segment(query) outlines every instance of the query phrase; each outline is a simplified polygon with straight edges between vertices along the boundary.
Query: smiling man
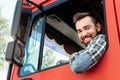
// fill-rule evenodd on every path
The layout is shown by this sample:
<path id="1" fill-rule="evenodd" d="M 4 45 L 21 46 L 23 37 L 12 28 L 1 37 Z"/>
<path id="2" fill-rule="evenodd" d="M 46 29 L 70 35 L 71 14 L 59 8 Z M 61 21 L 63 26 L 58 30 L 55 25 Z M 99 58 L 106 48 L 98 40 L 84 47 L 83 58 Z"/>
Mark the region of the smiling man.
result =
<path id="1" fill-rule="evenodd" d="M 85 47 L 84 49 L 79 51 L 80 52 L 76 52 L 71 55 L 70 56 L 69 60 L 72 71 L 77 72 L 84 72 L 88 70 L 92 67 L 100 60 L 106 49 L 106 42 L 105 35 L 103 34 L 101 34 L 101 29 L 102 25 L 94 16 L 87 12 L 83 12 L 85 13 L 76 13 L 73 17 L 73 21 L 75 24 L 75 25 L 79 39 L 80 41 L 86 45 L 86 49 Z"/>

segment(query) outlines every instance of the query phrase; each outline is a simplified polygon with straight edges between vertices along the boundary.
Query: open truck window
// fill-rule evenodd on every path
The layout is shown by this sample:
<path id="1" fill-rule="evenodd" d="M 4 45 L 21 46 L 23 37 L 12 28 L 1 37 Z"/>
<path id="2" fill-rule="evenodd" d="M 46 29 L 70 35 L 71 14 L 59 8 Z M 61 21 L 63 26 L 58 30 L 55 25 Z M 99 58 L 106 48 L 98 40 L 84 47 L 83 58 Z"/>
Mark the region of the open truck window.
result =
<path id="1" fill-rule="evenodd" d="M 103 1 L 101 0 L 96 1 L 93 3 L 89 2 L 89 1 L 84 3 L 84 1 L 79 5 L 75 5 L 81 2 L 78 0 L 69 0 L 71 1 L 67 1 L 61 4 L 46 11 L 45 11 L 44 15 L 40 13 L 35 16 L 34 15 L 33 21 L 32 28 L 29 39 L 28 40 L 25 46 L 25 54 L 23 67 L 20 68 L 20 73 L 19 71 L 20 76 L 24 76 L 32 73 L 47 69 L 49 69 L 63 65 L 67 64 L 68 63 L 69 55 L 71 55 L 73 53 L 83 49 L 86 46 L 80 42 L 77 35 L 76 31 L 75 26 L 72 19 L 73 15 L 77 12 L 91 12 L 95 14 L 95 15 L 99 15 L 104 24 L 103 31 L 103 33 L 107 34 L 106 30 L 105 21 L 106 21 L 104 17 L 105 9 L 104 11 Z M 64 60 L 63 63 L 59 64 L 58 62 L 61 60 Z M 37 14 L 37 11 L 36 12 Z"/>
<path id="2" fill-rule="evenodd" d="M 25 55 L 23 68 L 22 66 L 20 70 L 20 75 L 22 76 L 35 72 L 39 70 L 43 70 L 57 66 L 61 65 L 59 63 L 60 60 L 64 60 L 65 62 L 61 63 L 63 64 L 68 63 L 69 55 L 83 48 L 78 44 L 69 38 L 71 37 L 73 33 L 76 37 L 77 39 L 77 35 L 75 31 L 75 30 L 72 29 L 60 19 L 61 25 L 67 25 L 67 27 L 62 27 L 58 26 L 56 30 L 54 25 L 53 27 L 52 25 L 49 21 L 50 19 L 48 18 L 56 15 L 51 14 L 53 15 L 46 16 L 41 18 L 41 17 L 36 20 L 33 25 L 32 31 L 29 39 L 25 47 Z M 66 37 L 66 30 L 70 30 L 71 33 L 70 34 L 67 32 L 69 36 L 69 37 Z M 61 33 L 60 31 L 64 28 L 64 29 Z"/>

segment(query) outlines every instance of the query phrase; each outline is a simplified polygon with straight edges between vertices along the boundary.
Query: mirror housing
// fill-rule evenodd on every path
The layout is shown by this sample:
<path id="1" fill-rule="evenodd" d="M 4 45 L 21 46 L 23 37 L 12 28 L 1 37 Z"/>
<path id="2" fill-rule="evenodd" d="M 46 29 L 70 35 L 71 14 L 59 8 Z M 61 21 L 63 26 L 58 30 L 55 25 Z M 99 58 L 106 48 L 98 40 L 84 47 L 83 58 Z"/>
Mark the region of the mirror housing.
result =
<path id="1" fill-rule="evenodd" d="M 29 36 L 30 30 L 31 29 L 30 24 L 31 26 L 32 11 L 30 8 L 25 8 L 21 7 L 24 6 L 22 4 L 22 0 L 18 0 L 18 5 L 17 3 L 16 10 L 14 16 L 13 22 L 11 30 L 11 37 L 12 35 L 13 39 L 18 40 L 24 44 L 25 44 Z"/>
<path id="2" fill-rule="evenodd" d="M 18 0 L 16 4 L 16 6 L 14 16 L 13 23 L 11 29 L 11 35 L 14 40 L 14 41 L 8 43 L 7 49 L 5 57 L 6 61 L 10 61 L 10 62 L 15 64 L 19 66 L 23 66 L 23 60 L 25 53 L 25 51 L 24 46 L 27 41 L 28 38 L 30 33 L 31 27 L 32 11 L 30 8 L 23 8 L 23 0 Z"/>
<path id="3" fill-rule="evenodd" d="M 19 66 L 23 66 L 23 58 L 25 54 L 24 46 L 23 46 L 19 43 L 15 42 L 17 41 L 11 41 L 13 42 L 9 42 L 7 48 L 7 50 L 5 58 L 6 60 L 12 62 L 10 63 L 14 63 L 18 65 Z"/>

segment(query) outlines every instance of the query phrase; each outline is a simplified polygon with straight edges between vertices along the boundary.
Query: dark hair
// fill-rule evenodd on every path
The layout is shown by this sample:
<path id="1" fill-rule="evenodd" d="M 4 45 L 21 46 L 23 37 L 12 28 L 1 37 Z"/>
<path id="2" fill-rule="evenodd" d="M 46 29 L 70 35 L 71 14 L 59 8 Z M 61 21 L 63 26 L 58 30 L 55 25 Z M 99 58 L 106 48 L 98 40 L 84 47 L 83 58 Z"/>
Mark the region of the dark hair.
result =
<path id="1" fill-rule="evenodd" d="M 76 23 L 77 21 L 82 19 L 87 16 L 91 17 L 93 22 L 95 23 L 93 24 L 100 23 L 101 24 L 101 29 L 103 30 L 100 31 L 101 34 L 101 32 L 102 31 L 102 33 L 104 33 L 103 29 L 102 28 L 103 28 L 103 21 L 100 16 L 97 15 L 99 14 L 94 13 L 94 14 L 87 12 L 83 12 L 81 13 L 80 12 L 76 13 L 73 17 L 73 23 Z"/>
<path id="2" fill-rule="evenodd" d="M 75 23 L 79 20 L 87 16 L 90 16 L 91 17 L 93 22 L 96 24 L 97 23 L 97 19 L 92 15 L 88 12 L 81 13 L 79 12 L 77 13 L 73 16 L 73 23 Z"/>

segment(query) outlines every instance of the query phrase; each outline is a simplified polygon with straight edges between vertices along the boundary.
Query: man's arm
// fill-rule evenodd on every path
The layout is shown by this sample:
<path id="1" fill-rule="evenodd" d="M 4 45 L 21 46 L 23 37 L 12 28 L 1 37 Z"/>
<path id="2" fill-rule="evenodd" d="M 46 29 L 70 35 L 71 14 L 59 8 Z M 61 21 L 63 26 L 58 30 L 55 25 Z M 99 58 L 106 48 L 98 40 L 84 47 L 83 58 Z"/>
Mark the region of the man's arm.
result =
<path id="1" fill-rule="evenodd" d="M 71 69 L 73 70 L 71 71 L 78 72 L 84 72 L 91 68 L 93 66 L 100 60 L 106 49 L 106 43 L 105 36 L 101 34 L 101 35 L 96 36 L 88 45 L 84 50 L 80 50 L 79 52 L 74 53 L 71 55 L 69 60 Z"/>

